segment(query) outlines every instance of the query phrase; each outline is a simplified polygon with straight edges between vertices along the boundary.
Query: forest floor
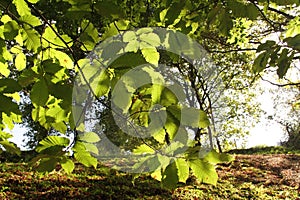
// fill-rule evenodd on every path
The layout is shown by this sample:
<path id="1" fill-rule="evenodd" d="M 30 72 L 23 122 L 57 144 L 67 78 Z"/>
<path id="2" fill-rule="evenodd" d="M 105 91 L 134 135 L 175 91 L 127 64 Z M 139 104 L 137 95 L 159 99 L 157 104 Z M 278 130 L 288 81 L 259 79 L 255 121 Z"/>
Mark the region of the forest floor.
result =
<path id="1" fill-rule="evenodd" d="M 235 158 L 234 162 L 221 164 L 216 166 L 217 171 L 219 175 L 219 179 L 216 186 L 208 185 L 199 183 L 193 179 L 189 180 L 186 185 L 178 185 L 177 189 L 173 191 L 162 189 L 159 182 L 152 179 L 145 175 L 137 176 L 120 172 L 114 170 L 100 165 L 97 169 L 86 168 L 78 164 L 74 171 L 70 176 L 60 171 L 46 175 L 42 175 L 29 169 L 25 163 L 0 163 L 0 199 L 84 199 L 88 200 L 97 199 L 188 199 L 200 200 L 205 199 L 211 200 L 238 199 L 259 199 L 263 200 L 272 199 L 283 199 L 300 200 L 300 156 L 299 152 L 287 152 L 253 151 L 253 149 L 249 151 L 243 152 L 239 150 L 231 153 Z"/>

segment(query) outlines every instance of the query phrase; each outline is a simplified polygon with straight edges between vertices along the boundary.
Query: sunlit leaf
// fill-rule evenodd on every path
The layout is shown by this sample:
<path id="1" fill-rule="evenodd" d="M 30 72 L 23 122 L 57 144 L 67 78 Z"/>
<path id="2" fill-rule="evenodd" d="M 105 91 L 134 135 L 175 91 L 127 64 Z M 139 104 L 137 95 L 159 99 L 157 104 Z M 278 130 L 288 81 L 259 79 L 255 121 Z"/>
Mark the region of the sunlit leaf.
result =
<path id="1" fill-rule="evenodd" d="M 84 135 L 79 135 L 79 140 L 91 143 L 95 143 L 99 141 L 100 141 L 100 137 L 98 136 L 99 135 L 93 132 L 88 132 L 86 133 L 82 134 Z"/>
<path id="2" fill-rule="evenodd" d="M 60 162 L 61 165 L 65 172 L 69 174 L 74 170 L 75 166 L 74 162 L 70 159 L 65 157 L 63 157 L 63 158 Z"/>
<path id="3" fill-rule="evenodd" d="M 26 57 L 24 53 L 20 53 L 16 56 L 15 61 L 15 65 L 17 69 L 18 70 L 20 71 L 26 68 Z"/>
<path id="4" fill-rule="evenodd" d="M 32 15 L 31 14 L 30 10 L 27 4 L 24 0 L 13 0 L 13 3 L 16 7 L 17 11 L 20 16 L 28 15 Z"/>
<path id="5" fill-rule="evenodd" d="M 178 173 L 178 176 L 179 180 L 177 181 L 185 183 L 189 176 L 189 167 L 188 163 L 185 159 L 181 158 L 179 158 L 175 160 L 176 165 Z"/>
<path id="6" fill-rule="evenodd" d="M 218 177 L 218 175 L 213 165 L 205 161 L 198 159 L 194 159 L 196 160 L 189 160 L 189 165 L 192 170 L 194 175 L 196 176 L 198 180 L 204 183 L 206 183 L 216 185 Z"/>

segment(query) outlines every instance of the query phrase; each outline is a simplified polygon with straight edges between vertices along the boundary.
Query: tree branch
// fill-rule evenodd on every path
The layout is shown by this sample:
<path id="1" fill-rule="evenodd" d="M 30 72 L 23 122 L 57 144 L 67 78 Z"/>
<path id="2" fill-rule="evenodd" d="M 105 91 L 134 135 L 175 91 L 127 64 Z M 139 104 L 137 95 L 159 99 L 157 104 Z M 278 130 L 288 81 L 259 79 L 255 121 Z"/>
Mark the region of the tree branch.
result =
<path id="1" fill-rule="evenodd" d="M 294 16 L 284 12 L 271 7 L 268 7 L 268 10 L 275 12 L 284 16 L 289 19 L 293 19 L 296 17 Z"/>

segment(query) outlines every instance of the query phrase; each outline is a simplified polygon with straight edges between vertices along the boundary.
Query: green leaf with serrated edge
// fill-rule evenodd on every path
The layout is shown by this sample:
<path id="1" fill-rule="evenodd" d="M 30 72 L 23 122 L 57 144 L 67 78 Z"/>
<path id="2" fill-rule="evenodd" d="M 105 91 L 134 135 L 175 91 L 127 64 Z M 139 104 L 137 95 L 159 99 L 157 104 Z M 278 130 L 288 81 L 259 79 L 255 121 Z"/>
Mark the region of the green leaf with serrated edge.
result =
<path id="1" fill-rule="evenodd" d="M 133 153 L 138 154 L 142 154 L 151 153 L 149 154 L 155 153 L 155 150 L 149 146 L 145 144 L 143 144 L 139 146 L 133 150 Z"/>
<path id="2" fill-rule="evenodd" d="M 157 47 L 161 45 L 161 41 L 159 36 L 157 34 L 153 33 L 145 33 L 143 34 L 142 34 L 139 36 L 140 40 L 148 44 L 150 48 L 151 47 Z"/>
<path id="3" fill-rule="evenodd" d="M 138 161 L 140 162 L 136 162 L 136 163 L 133 167 L 134 170 L 138 172 L 142 172 L 146 171 L 151 172 L 155 171 L 161 168 L 161 164 L 157 156 L 155 155 L 147 155 L 145 156 Z"/>
<path id="4" fill-rule="evenodd" d="M 49 157 L 51 158 L 42 158 L 39 163 L 38 167 L 36 168 L 38 172 L 49 172 L 53 171 L 56 167 L 56 166 L 59 161 L 59 159 L 54 157 L 55 158 Z"/>
<path id="5" fill-rule="evenodd" d="M 99 154 L 99 151 L 96 145 L 95 144 L 87 143 L 83 142 L 84 146 L 85 146 L 86 150 L 97 155 Z"/>
<path id="6" fill-rule="evenodd" d="M 162 183 L 163 187 L 165 187 L 169 189 L 175 189 L 179 180 L 178 174 L 178 170 L 175 162 L 173 161 L 171 161 L 171 162 L 166 168 L 162 175 Z"/>
<path id="7" fill-rule="evenodd" d="M 10 153 L 19 155 L 20 157 L 21 153 L 21 152 L 19 148 L 13 143 L 6 140 L 2 140 L 4 141 L 0 141 L 0 145 L 2 145 L 5 149 L 7 151 Z"/>
<path id="8" fill-rule="evenodd" d="M 93 166 L 95 168 L 97 167 L 97 163 L 98 163 L 96 158 L 92 157 L 90 153 L 85 150 L 81 151 L 76 151 L 74 154 L 75 159 L 82 164 L 87 167 L 89 167 Z"/>
<path id="9" fill-rule="evenodd" d="M 18 92 L 22 89 L 20 85 L 19 86 L 18 82 L 13 79 L 7 78 L 2 78 L 4 79 L 0 79 L 0 93 L 13 93 Z"/>
<path id="10" fill-rule="evenodd" d="M 100 138 L 96 133 L 92 132 L 88 132 L 86 133 L 82 134 L 84 135 L 79 135 L 79 140 L 91 143 L 95 143 L 100 141 Z"/>
<path id="11" fill-rule="evenodd" d="M 135 41 L 137 40 L 137 36 L 135 32 L 133 31 L 126 31 L 123 35 L 122 39 L 123 39 L 124 42 L 128 42 Z"/>
<path id="12" fill-rule="evenodd" d="M 33 104 L 37 105 L 38 106 L 44 106 L 46 103 L 49 97 L 48 87 L 46 83 L 45 79 L 41 78 L 43 79 L 40 79 L 34 84 L 30 93 L 30 98 Z"/>
<path id="13" fill-rule="evenodd" d="M 234 160 L 234 159 L 231 155 L 224 153 L 218 153 L 214 150 L 213 150 L 209 152 L 203 159 L 210 163 L 215 164 L 226 162 L 230 162 Z"/>
<path id="14" fill-rule="evenodd" d="M 65 147 L 69 145 L 69 139 L 64 137 L 58 136 L 47 136 L 46 138 L 39 142 L 39 144 L 36 149 L 37 152 L 40 152 L 50 147 L 57 146 Z"/>
<path id="15" fill-rule="evenodd" d="M 16 56 L 15 61 L 15 67 L 16 67 L 18 71 L 20 71 L 26 68 L 26 57 L 24 53 L 20 53 Z"/>
<path id="16" fill-rule="evenodd" d="M 38 26 L 42 25 L 42 24 L 39 18 L 33 15 L 24 15 L 20 17 L 19 20 L 26 23 L 31 26 Z"/>
<path id="17" fill-rule="evenodd" d="M 147 62 L 152 64 L 157 65 L 159 60 L 160 56 L 159 52 L 155 49 L 157 48 L 144 48 L 142 49 L 141 50 L 142 54 Z"/>
<path id="18" fill-rule="evenodd" d="M 16 7 L 17 11 L 20 16 L 28 15 L 32 15 L 31 14 L 30 10 L 27 4 L 24 0 L 13 0 L 13 3 Z"/>
<path id="19" fill-rule="evenodd" d="M 74 162 L 70 159 L 66 157 L 63 157 L 61 161 L 60 162 L 61 165 L 64 170 L 67 174 L 69 174 L 74 170 L 75 166 Z"/>
<path id="20" fill-rule="evenodd" d="M 187 178 L 188 180 L 189 174 L 189 167 L 188 163 L 185 159 L 181 158 L 177 158 L 175 161 L 178 172 L 178 176 L 179 180 L 177 181 L 184 183 L 186 183 Z"/>
<path id="21" fill-rule="evenodd" d="M 30 27 L 27 26 L 29 25 L 24 25 L 24 27 L 25 28 L 21 29 L 22 40 L 23 38 L 24 43 L 28 50 L 35 52 L 38 50 L 41 44 L 39 34 L 38 32 Z"/>
<path id="22" fill-rule="evenodd" d="M 166 146 L 166 148 L 164 148 L 164 153 L 167 155 L 173 156 L 175 151 L 176 151 L 181 148 L 185 146 L 181 143 L 177 141 L 176 142 L 172 142 L 172 143 Z"/>
<path id="23" fill-rule="evenodd" d="M 213 165 L 205 161 L 198 159 L 194 159 L 196 160 L 189 160 L 189 165 L 192 170 L 193 174 L 196 176 L 199 181 L 204 183 L 216 185 L 218 179 L 218 175 Z"/>
<path id="24" fill-rule="evenodd" d="M 8 65 L 9 64 L 5 63 L 0 62 L 0 74 L 1 74 L 6 77 L 8 77 L 9 76 L 11 71 L 8 69 Z"/>

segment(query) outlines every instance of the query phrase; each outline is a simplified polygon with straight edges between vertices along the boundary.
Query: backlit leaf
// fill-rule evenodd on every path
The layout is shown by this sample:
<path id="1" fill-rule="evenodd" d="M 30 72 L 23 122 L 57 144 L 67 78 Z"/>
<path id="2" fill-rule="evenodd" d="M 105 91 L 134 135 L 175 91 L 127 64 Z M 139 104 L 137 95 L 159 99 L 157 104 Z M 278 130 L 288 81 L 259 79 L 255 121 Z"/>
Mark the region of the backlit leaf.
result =
<path id="1" fill-rule="evenodd" d="M 100 141 L 100 137 L 98 136 L 99 135 L 93 132 L 88 132 L 86 133 L 82 134 L 84 135 L 79 135 L 79 140 L 91 143 L 95 143 L 99 141 Z"/>
<path id="2" fill-rule="evenodd" d="M 198 180 L 204 183 L 206 183 L 216 185 L 218 177 L 218 175 L 213 165 L 205 161 L 198 159 L 194 159 L 196 160 L 189 160 L 189 165 L 192 170 L 193 174 L 197 177 Z"/>
<path id="3" fill-rule="evenodd" d="M 20 53 L 16 56 L 15 61 L 15 65 L 17 69 L 18 70 L 20 71 L 26 68 L 26 57 L 24 53 Z"/>
<path id="4" fill-rule="evenodd" d="M 18 12 L 20 16 L 28 15 L 32 15 L 31 14 L 30 10 L 27 4 L 24 0 L 13 0 L 13 4 L 16 6 L 17 12 Z"/>

